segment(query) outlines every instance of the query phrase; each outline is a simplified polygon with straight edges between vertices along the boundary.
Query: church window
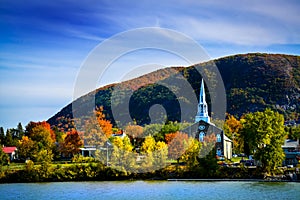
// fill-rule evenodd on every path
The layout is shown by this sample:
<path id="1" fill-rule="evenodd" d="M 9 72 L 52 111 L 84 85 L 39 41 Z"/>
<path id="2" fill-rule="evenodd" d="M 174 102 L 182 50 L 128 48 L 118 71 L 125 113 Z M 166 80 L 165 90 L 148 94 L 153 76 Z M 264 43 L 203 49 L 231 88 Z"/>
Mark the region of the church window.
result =
<path id="1" fill-rule="evenodd" d="M 217 136 L 217 142 L 221 142 L 221 135 L 219 134 L 217 134 L 216 138 Z"/>
<path id="2" fill-rule="evenodd" d="M 219 147 L 217 150 L 217 155 L 220 156 L 221 156 L 221 149 Z"/>
<path id="3" fill-rule="evenodd" d="M 204 141 L 204 138 L 205 134 L 202 130 L 199 135 L 199 141 L 202 142 Z"/>

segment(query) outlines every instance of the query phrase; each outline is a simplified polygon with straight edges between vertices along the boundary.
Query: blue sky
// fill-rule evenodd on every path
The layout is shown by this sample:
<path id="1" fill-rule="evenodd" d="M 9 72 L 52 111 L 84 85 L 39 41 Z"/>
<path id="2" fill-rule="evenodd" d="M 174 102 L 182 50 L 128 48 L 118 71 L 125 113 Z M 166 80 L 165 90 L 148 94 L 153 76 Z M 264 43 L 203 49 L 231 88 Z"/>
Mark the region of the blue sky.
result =
<path id="1" fill-rule="evenodd" d="M 300 55 L 300 4 L 298 0 L 243 1 L 239 0 L 216 1 L 212 0 L 159 1 L 97 0 L 78 1 L 68 0 L 43 1 L 23 0 L 0 0 L 0 105 L 0 126 L 7 128 L 16 127 L 18 121 L 25 125 L 30 121 L 37 121 L 46 120 L 67 104 L 72 101 L 74 83 L 80 67 L 90 52 L 96 45 L 118 33 L 136 28 L 147 27 L 159 27 L 172 29 L 184 33 L 198 42 L 207 51 L 211 58 L 216 58 L 238 53 L 257 52 L 280 53 Z M 165 65 L 185 65 L 181 61 L 169 56 L 163 56 L 161 62 Z M 113 79 L 102 83 L 102 85 L 113 81 Z"/>

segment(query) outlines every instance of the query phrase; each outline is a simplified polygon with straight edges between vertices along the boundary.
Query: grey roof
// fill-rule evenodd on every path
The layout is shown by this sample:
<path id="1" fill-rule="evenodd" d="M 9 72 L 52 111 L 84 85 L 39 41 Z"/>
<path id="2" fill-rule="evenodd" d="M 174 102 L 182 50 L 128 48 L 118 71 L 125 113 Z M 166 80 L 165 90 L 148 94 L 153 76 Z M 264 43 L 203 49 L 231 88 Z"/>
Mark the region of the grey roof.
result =
<path id="1" fill-rule="evenodd" d="M 82 147 L 84 148 L 79 148 L 80 150 L 85 151 L 96 151 L 96 147 Z"/>
<path id="2" fill-rule="evenodd" d="M 287 139 L 282 147 L 283 148 L 296 148 L 298 145 L 298 141 L 289 139 Z"/>

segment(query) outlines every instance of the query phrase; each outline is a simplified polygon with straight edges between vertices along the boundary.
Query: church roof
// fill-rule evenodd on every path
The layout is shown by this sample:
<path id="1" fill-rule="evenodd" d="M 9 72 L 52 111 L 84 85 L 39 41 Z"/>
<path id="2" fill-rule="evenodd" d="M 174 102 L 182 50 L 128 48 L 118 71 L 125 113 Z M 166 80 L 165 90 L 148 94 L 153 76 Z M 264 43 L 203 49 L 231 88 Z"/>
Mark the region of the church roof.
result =
<path id="1" fill-rule="evenodd" d="M 210 133 L 207 134 L 213 133 L 218 134 L 216 133 L 221 133 L 223 130 L 219 128 L 212 123 L 208 123 L 202 120 L 199 120 L 201 121 L 195 123 L 188 127 L 182 130 L 182 132 L 187 133 L 189 136 L 194 137 L 195 137 L 198 131 L 199 126 L 200 124 L 204 124 L 209 125 L 209 129 L 208 130 Z"/>

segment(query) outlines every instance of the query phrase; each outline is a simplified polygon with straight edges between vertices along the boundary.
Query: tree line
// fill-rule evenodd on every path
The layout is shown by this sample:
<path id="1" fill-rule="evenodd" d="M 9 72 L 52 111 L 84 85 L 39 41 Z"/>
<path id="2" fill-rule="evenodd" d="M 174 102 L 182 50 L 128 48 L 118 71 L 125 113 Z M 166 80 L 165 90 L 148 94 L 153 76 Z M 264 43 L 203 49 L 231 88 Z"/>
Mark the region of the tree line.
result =
<path id="1" fill-rule="evenodd" d="M 44 163 L 46 167 L 53 161 L 69 158 L 77 157 L 81 147 L 88 145 L 94 146 L 98 149 L 94 155 L 94 161 L 98 161 L 104 163 L 108 163 L 116 169 L 125 173 L 131 171 L 138 172 L 149 171 L 153 171 L 160 168 L 166 167 L 169 160 L 173 160 L 178 163 L 183 163 L 186 169 L 192 171 L 198 171 L 204 174 L 209 174 L 213 175 L 217 170 L 217 163 L 214 146 L 216 138 L 212 136 L 206 136 L 204 143 L 200 142 L 194 138 L 189 138 L 182 130 L 192 124 L 186 123 L 169 122 L 165 124 L 153 124 L 142 126 L 135 124 L 129 124 L 122 129 L 115 128 L 109 121 L 105 119 L 102 108 L 98 108 L 95 112 L 95 116 L 84 121 L 85 133 L 73 129 L 67 132 L 61 132 L 56 127 L 52 127 L 46 122 L 30 122 L 24 129 L 20 123 L 16 129 L 8 129 L 5 135 L 3 128 L 0 128 L 0 137 L 1 145 L 8 146 L 16 146 L 18 149 L 18 157 L 21 161 L 30 160 L 30 163 Z M 287 137 L 299 137 L 300 132 L 298 128 L 284 127 L 284 117 L 277 112 L 267 109 L 263 111 L 245 114 L 239 119 L 229 114 L 223 126 L 224 133 L 233 141 L 233 149 L 234 153 L 244 153 L 248 155 L 252 155 L 259 163 L 259 169 L 263 172 L 272 173 L 281 165 L 285 155 L 281 147 Z M 0 149 L 2 166 L 7 158 Z M 113 135 L 120 135 L 123 130 L 126 134 L 125 138 Z M 110 149 L 106 145 L 108 141 L 111 145 Z"/>

